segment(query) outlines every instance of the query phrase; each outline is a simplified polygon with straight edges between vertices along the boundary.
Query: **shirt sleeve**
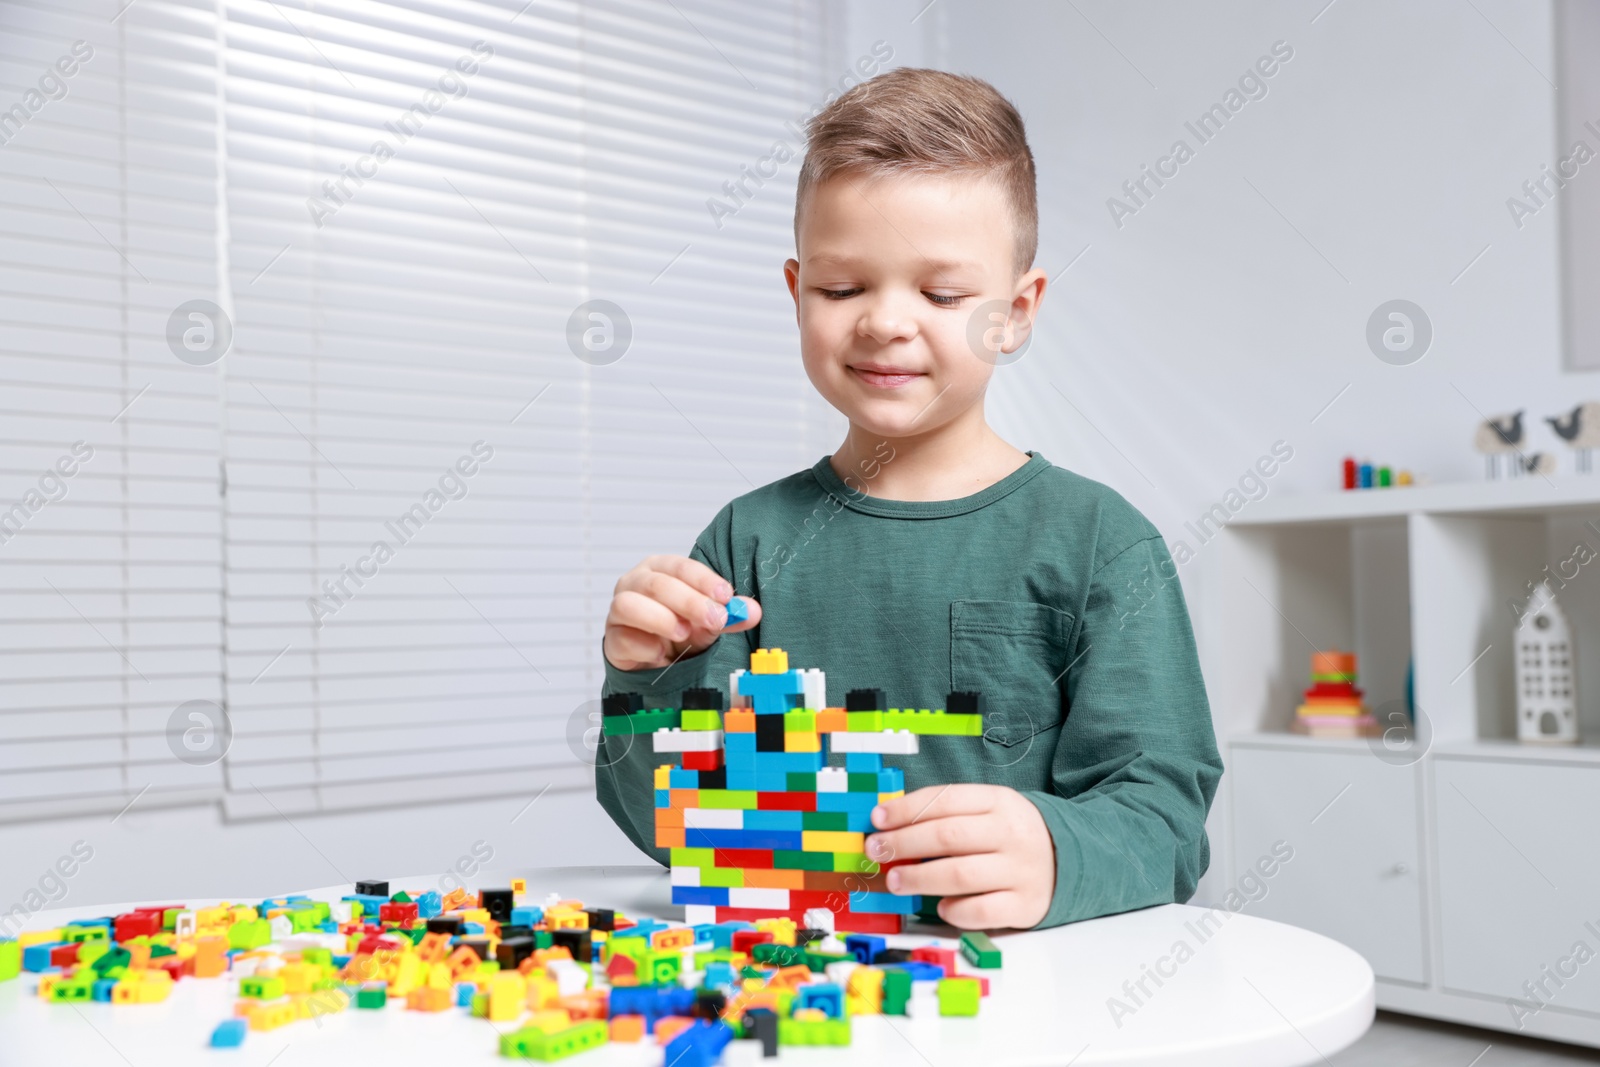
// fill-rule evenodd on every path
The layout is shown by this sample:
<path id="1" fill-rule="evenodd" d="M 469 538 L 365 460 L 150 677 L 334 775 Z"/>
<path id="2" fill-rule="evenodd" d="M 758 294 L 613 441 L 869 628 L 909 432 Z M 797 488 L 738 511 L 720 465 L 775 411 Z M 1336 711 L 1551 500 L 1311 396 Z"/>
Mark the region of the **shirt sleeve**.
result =
<path id="1" fill-rule="evenodd" d="M 670 851 L 655 847 L 655 818 L 654 769 L 658 764 L 675 762 L 671 756 L 656 757 L 649 734 L 605 736 L 602 731 L 595 752 L 596 795 L 602 807 L 637 847 L 665 866 L 669 861 Z M 679 707 L 683 689 L 711 686 L 726 691 L 730 672 L 748 665 L 750 651 L 757 647 L 759 624 L 748 631 L 722 635 L 708 648 L 664 667 L 627 671 L 616 668 L 601 653 L 605 674 L 601 697 L 620 692 L 640 692 L 645 708 Z M 688 555 L 728 580 L 738 595 L 754 596 L 753 589 L 737 582 L 731 562 L 731 505 L 725 507 L 699 536 Z"/>
<path id="2" fill-rule="evenodd" d="M 1094 576 L 1073 648 L 1066 682 L 1067 712 L 1051 767 L 1052 791 L 1025 791 L 1044 818 L 1054 843 L 1057 886 L 1042 928 L 1142 907 L 1189 900 L 1210 860 L 1205 820 L 1223 771 L 1190 622 L 1175 566 L 1160 536 L 1137 542 L 1100 567 Z"/>

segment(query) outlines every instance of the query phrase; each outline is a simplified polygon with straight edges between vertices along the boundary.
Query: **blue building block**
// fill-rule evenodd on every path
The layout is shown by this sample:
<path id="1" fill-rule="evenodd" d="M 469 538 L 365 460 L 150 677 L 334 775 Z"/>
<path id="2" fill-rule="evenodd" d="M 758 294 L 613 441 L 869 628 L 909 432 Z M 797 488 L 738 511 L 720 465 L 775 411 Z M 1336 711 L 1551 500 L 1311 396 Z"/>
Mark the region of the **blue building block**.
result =
<path id="1" fill-rule="evenodd" d="M 646 1021 L 647 1029 L 652 1033 L 655 1020 L 663 1016 L 692 1014 L 695 1003 L 695 990 L 676 986 L 639 986 L 635 987 L 613 987 L 608 996 L 608 1013 L 612 1016 L 623 1014 L 642 1015 Z"/>
<path id="2" fill-rule="evenodd" d="M 746 600 L 736 596 L 731 598 L 725 605 L 727 613 L 727 626 L 731 626 L 748 620 L 748 606 Z"/>
<path id="3" fill-rule="evenodd" d="M 213 1031 L 210 1040 L 210 1047 L 238 1047 L 242 1044 L 248 1031 L 248 1020 L 241 1018 L 232 1018 L 219 1023 Z"/>
<path id="4" fill-rule="evenodd" d="M 117 979 L 101 979 L 94 982 L 91 989 L 91 1000 L 99 1002 L 110 1002 L 112 998 L 112 990 L 116 983 Z"/>
<path id="5" fill-rule="evenodd" d="M 878 793 L 852 793 L 822 792 L 817 794 L 816 810 L 838 812 L 863 811 L 870 812 L 878 803 Z"/>
<path id="6" fill-rule="evenodd" d="M 685 828 L 685 846 L 691 848 L 765 849 L 800 851 L 803 846 L 802 831 L 752 830 L 740 829 Z"/>
<path id="7" fill-rule="evenodd" d="M 670 900 L 674 904 L 698 904 L 728 907 L 728 889 L 720 887 L 673 886 Z"/>
<path id="8" fill-rule="evenodd" d="M 628 937 L 642 937 L 648 939 L 655 932 L 668 928 L 667 924 L 653 919 L 644 918 L 636 920 L 635 925 L 626 929 L 613 932 L 610 936 L 613 939 Z"/>
<path id="9" fill-rule="evenodd" d="M 743 791 L 759 791 L 762 780 L 753 772 L 747 770 L 737 771 L 730 767 L 726 773 L 726 785 L 728 790 Z"/>
<path id="10" fill-rule="evenodd" d="M 871 823 L 871 814 L 870 809 L 861 809 L 846 812 L 846 831 L 870 833 L 875 830 Z"/>
<path id="11" fill-rule="evenodd" d="M 843 999 L 843 990 L 835 983 L 815 983 L 799 986 L 796 1008 L 819 1008 L 831 1018 L 842 1018 L 844 1014 Z"/>
<path id="12" fill-rule="evenodd" d="M 752 754 L 756 752 L 756 734 L 749 732 L 726 732 L 724 738 L 725 758 L 730 758 L 735 754 Z"/>
<path id="13" fill-rule="evenodd" d="M 424 919 L 436 917 L 442 913 L 442 895 L 436 891 L 428 891 L 416 896 L 415 901 L 418 906 L 418 916 Z"/>
<path id="14" fill-rule="evenodd" d="M 760 792 L 782 792 L 787 791 L 787 771 L 762 771 L 752 775 L 755 783 L 753 788 Z"/>
<path id="15" fill-rule="evenodd" d="M 901 963 L 888 964 L 880 965 L 885 969 L 902 969 L 909 973 L 912 981 L 934 981 L 947 977 L 942 966 L 926 961 L 906 961 Z"/>
<path id="16" fill-rule="evenodd" d="M 865 965 L 872 964 L 877 955 L 887 947 L 886 939 L 878 936 L 859 934 L 850 934 L 844 940 L 846 951 L 855 957 L 860 964 Z"/>
<path id="17" fill-rule="evenodd" d="M 455 1002 L 458 1007 L 471 1007 L 477 989 L 474 983 L 463 982 L 455 985 Z"/>
<path id="18" fill-rule="evenodd" d="M 886 768 L 878 771 L 878 792 L 895 792 L 904 790 L 904 771 L 899 768 Z"/>
<path id="19" fill-rule="evenodd" d="M 769 810 L 748 810 L 743 813 L 743 826 L 745 830 L 767 830 L 800 831 L 804 829 L 803 813 L 798 811 Z"/>
<path id="20" fill-rule="evenodd" d="M 475 922 L 463 922 L 462 927 L 462 934 L 469 935 L 485 934 L 485 928 L 483 924 Z"/>
<path id="21" fill-rule="evenodd" d="M 900 895 L 883 892 L 850 893 L 850 905 L 852 911 L 877 914 L 893 914 L 910 915 L 916 913 L 919 899 L 916 895 Z"/>
<path id="22" fill-rule="evenodd" d="M 654 792 L 655 802 L 654 806 L 657 808 L 671 808 L 669 790 L 657 789 Z"/>
<path id="23" fill-rule="evenodd" d="M 845 767 L 848 773 L 879 773 L 883 768 L 883 759 L 880 753 L 845 753 Z"/>
<path id="24" fill-rule="evenodd" d="M 711 1022 L 697 1022 L 685 1028 L 667 1044 L 664 1050 L 664 1063 L 676 1067 L 712 1067 L 719 1062 L 723 1049 L 733 1038 L 733 1030 L 721 1021 Z"/>
<path id="25" fill-rule="evenodd" d="M 725 988 L 732 987 L 736 982 L 738 977 L 730 964 L 724 961 L 714 961 L 705 965 L 702 983 L 705 987 L 718 988 Z"/>
<path id="26" fill-rule="evenodd" d="M 24 947 L 22 951 L 22 966 L 24 971 L 42 973 L 51 969 L 51 952 L 65 943 L 61 942 L 47 942 Z"/>
<path id="27" fill-rule="evenodd" d="M 543 921 L 543 909 L 537 906 L 526 905 L 512 907 L 510 925 L 533 926 Z"/>
<path id="28" fill-rule="evenodd" d="M 755 930 L 754 924 L 736 920 L 731 920 L 719 923 L 698 925 L 693 928 L 697 943 L 709 942 L 717 949 L 731 949 L 733 933 L 743 930 Z"/>
<path id="29" fill-rule="evenodd" d="M 755 674 L 747 671 L 738 677 L 739 694 L 751 697 L 751 703 L 755 714 L 781 714 L 799 707 L 803 701 L 804 687 L 798 671 L 792 670 L 779 674 Z"/>
<path id="30" fill-rule="evenodd" d="M 669 772 L 669 788 L 674 789 L 699 789 L 699 772 L 694 770 L 686 770 L 679 768 L 671 768 Z"/>

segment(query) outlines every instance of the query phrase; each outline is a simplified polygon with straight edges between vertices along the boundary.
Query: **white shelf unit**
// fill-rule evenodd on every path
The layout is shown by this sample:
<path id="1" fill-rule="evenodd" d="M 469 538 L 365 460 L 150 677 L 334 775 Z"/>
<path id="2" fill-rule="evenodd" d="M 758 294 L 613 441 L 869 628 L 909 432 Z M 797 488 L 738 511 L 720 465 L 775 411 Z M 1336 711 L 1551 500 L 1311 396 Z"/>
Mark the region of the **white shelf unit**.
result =
<path id="1" fill-rule="evenodd" d="M 1233 519 L 1216 540 L 1217 565 L 1208 674 L 1225 759 L 1223 872 L 1232 889 L 1274 841 L 1289 841 L 1296 853 L 1245 910 L 1326 933 L 1361 951 L 1375 966 L 1379 1007 L 1600 1048 L 1600 853 L 1594 816 L 1600 812 L 1600 476 L 1412 487 L 1261 500 Z M 1549 573 L 1565 582 L 1555 593 L 1573 622 L 1580 746 L 1520 745 L 1515 739 L 1512 634 L 1529 586 Z M 1355 650 L 1368 702 L 1384 723 L 1401 724 L 1408 666 L 1427 742 L 1407 751 L 1368 740 L 1320 740 L 1287 733 L 1315 648 Z M 1580 941 L 1595 958 L 1579 965 L 1574 954 Z"/>

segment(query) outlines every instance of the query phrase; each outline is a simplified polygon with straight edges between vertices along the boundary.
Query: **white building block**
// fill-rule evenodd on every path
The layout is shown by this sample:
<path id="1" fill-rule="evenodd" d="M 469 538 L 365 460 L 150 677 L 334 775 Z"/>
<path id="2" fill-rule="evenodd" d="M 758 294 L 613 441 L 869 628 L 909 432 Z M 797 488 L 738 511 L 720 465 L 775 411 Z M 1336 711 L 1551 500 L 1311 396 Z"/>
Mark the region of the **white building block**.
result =
<path id="1" fill-rule="evenodd" d="M 852 972 L 862 966 L 854 960 L 840 960 L 826 965 L 824 973 L 829 982 L 837 983 L 841 989 L 846 989 Z"/>
<path id="2" fill-rule="evenodd" d="M 763 1063 L 763 1050 L 759 1041 L 744 1039 L 731 1041 L 724 1046 L 721 1057 L 722 1067 L 760 1067 Z"/>
<path id="3" fill-rule="evenodd" d="M 803 913 L 802 922 L 802 928 L 820 930 L 832 935 L 835 929 L 833 912 L 826 908 L 810 908 Z"/>
<path id="4" fill-rule="evenodd" d="M 677 729 L 661 728 L 652 735 L 653 751 L 658 752 L 700 752 L 720 750 L 724 747 L 722 730 L 688 731 Z"/>
<path id="5" fill-rule="evenodd" d="M 818 668 L 799 669 L 804 695 L 803 708 L 811 710 L 819 710 L 826 707 L 826 687 L 824 670 Z"/>
<path id="6" fill-rule="evenodd" d="M 743 809 L 720 809 L 686 808 L 684 812 L 684 824 L 686 828 L 743 830 Z"/>
<path id="7" fill-rule="evenodd" d="M 817 943 L 817 952 L 840 955 L 848 953 L 845 943 L 835 935 L 831 933 Z"/>
<path id="8" fill-rule="evenodd" d="M 788 889 L 738 887 L 729 889 L 729 907 L 738 908 L 753 908 L 777 910 L 787 910 L 790 906 L 790 894 Z"/>
<path id="9" fill-rule="evenodd" d="M 817 772 L 816 781 L 816 790 L 820 793 L 826 792 L 841 793 L 848 792 L 848 773 L 844 767 L 823 767 Z"/>
<path id="10" fill-rule="evenodd" d="M 730 672 L 728 689 L 730 709 L 734 707 L 752 707 L 752 697 L 740 694 L 739 687 L 739 678 L 745 674 L 746 670 L 741 668 Z"/>
<path id="11" fill-rule="evenodd" d="M 685 923 L 691 926 L 716 924 L 716 905 L 698 904 L 684 905 Z"/>
<path id="12" fill-rule="evenodd" d="M 697 866 L 673 866 L 670 873 L 670 882 L 671 886 L 700 887 L 701 868 Z"/>
<path id="13" fill-rule="evenodd" d="M 569 959 L 549 959 L 545 965 L 546 972 L 557 981 L 560 996 L 570 996 L 582 992 L 586 987 L 588 980 L 588 973 L 574 961 Z"/>
<path id="14" fill-rule="evenodd" d="M 885 730 L 881 732 L 832 732 L 828 734 L 830 751 L 838 753 L 874 753 L 904 755 L 917 754 L 919 750 L 919 736 L 906 731 Z"/>

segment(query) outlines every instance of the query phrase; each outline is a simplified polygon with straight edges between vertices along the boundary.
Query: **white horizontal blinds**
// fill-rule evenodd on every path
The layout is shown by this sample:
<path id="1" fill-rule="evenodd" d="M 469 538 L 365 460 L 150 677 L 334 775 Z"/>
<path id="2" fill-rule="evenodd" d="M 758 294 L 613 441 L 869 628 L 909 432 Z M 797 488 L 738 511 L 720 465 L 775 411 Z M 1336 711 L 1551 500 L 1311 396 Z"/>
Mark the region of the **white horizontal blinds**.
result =
<path id="1" fill-rule="evenodd" d="M 221 768 L 190 766 L 173 758 L 165 737 L 169 716 L 184 701 L 222 699 L 216 371 L 181 364 L 165 344 L 168 315 L 183 300 L 215 296 L 215 90 L 210 3 L 143 0 L 127 12 L 110 0 L 40 0 L 0 6 L 0 267 L 0 690 L 0 820 L 124 807 L 135 796 L 146 805 L 218 794 Z"/>
<path id="2" fill-rule="evenodd" d="M 600 621 L 615 578 L 649 552 L 686 553 L 696 534 L 728 499 L 815 462 L 822 437 L 805 399 L 813 393 L 800 362 L 793 307 L 780 271 L 792 251 L 794 185 L 803 149 L 803 118 L 822 93 L 819 4 L 656 4 L 642 1 L 584 4 L 586 205 L 590 292 L 620 304 L 631 317 L 636 343 L 624 359 L 592 376 L 592 510 L 588 520 L 595 607 L 587 617 Z M 584 635 L 592 650 L 599 628 Z"/>
<path id="3" fill-rule="evenodd" d="M 776 272 L 789 249 L 787 192 L 775 181 L 719 235 L 704 201 L 764 150 L 806 98 L 810 46 L 794 35 L 802 4 L 755 11 L 729 4 L 504 4 L 230 3 L 226 76 L 229 212 L 238 340 L 227 370 L 229 700 L 237 738 L 228 762 L 230 812 L 263 814 L 477 794 L 519 794 L 588 780 L 566 741 L 568 717 L 600 688 L 599 628 L 616 574 L 649 551 L 682 551 L 719 504 L 747 487 L 700 435 L 702 431 L 758 482 L 807 463 L 799 363 Z M 568 346 L 567 320 L 581 301 L 614 300 L 633 322 L 633 348 L 613 366 L 580 361 Z M 473 472 L 415 531 L 391 526 L 462 459 Z M 747 69 L 749 84 L 725 66 L 707 37 Z M 346 566 L 369 574 L 328 592 Z"/>

